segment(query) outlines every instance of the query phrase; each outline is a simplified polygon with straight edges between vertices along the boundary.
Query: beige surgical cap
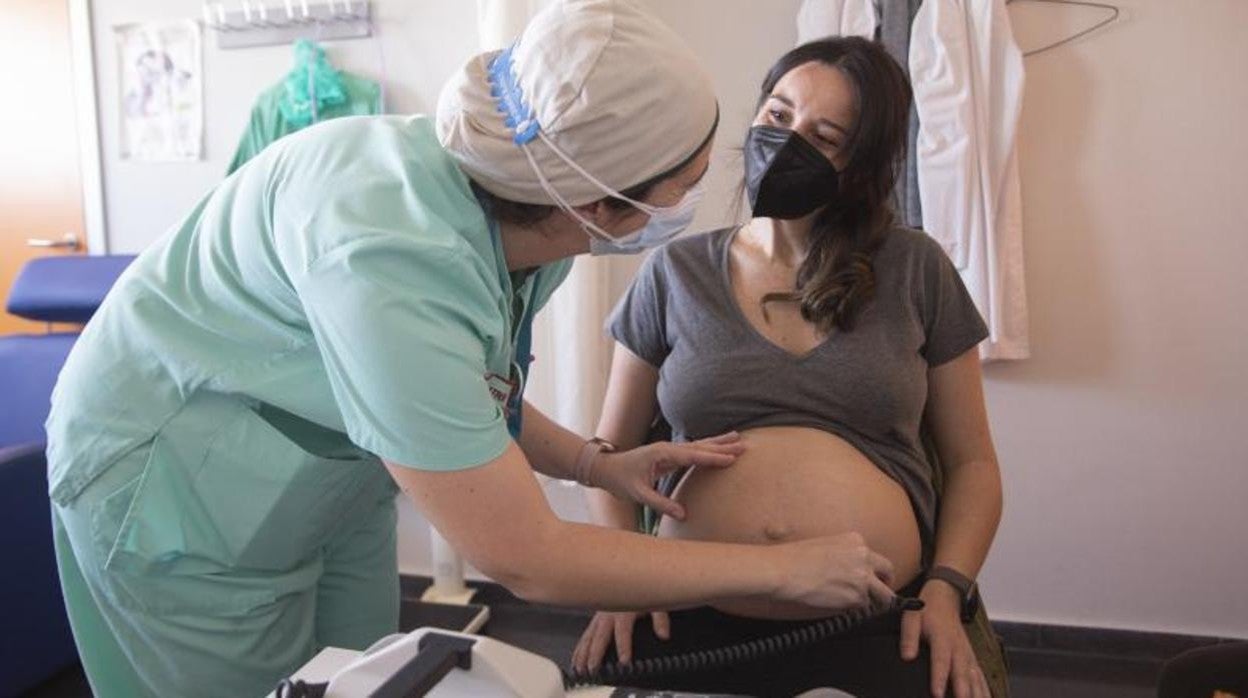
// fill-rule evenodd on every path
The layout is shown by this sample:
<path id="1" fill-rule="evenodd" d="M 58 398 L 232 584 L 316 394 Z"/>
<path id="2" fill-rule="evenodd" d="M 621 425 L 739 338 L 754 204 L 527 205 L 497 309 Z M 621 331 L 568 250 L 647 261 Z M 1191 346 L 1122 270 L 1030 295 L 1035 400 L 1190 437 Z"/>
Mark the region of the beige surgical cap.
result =
<path id="1" fill-rule="evenodd" d="M 708 137 L 716 121 L 717 107 L 710 79 L 681 38 L 632 0 L 556 0 L 532 19 L 512 49 L 513 74 L 545 137 L 594 177 L 618 191 L 635 186 L 669 170 L 689 158 Z M 488 71 L 499 51 L 475 55 L 443 89 L 438 102 L 437 131 L 443 145 L 469 176 L 488 191 L 503 198 L 526 203 L 554 204 L 544 191 L 491 92 Z M 527 146 L 552 187 L 573 206 L 602 199 L 604 192 L 568 165 L 539 137 Z"/>

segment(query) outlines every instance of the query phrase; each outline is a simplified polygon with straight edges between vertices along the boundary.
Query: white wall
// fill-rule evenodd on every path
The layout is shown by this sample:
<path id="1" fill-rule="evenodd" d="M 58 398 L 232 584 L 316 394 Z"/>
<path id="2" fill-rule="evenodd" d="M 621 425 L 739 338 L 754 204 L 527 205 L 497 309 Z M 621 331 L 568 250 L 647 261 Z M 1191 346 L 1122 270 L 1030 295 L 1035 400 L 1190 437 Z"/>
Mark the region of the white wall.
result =
<path id="1" fill-rule="evenodd" d="M 1004 619 L 1248 637 L 1248 602 L 1233 593 L 1248 587 L 1248 550 L 1240 537 L 1248 527 L 1248 433 L 1243 406 L 1248 395 L 1248 316 L 1239 305 L 1248 295 L 1248 208 L 1238 205 L 1248 181 L 1240 170 L 1248 155 L 1242 116 L 1248 112 L 1248 6 L 1238 0 L 1207 0 L 1200 4 L 1123 0 L 1124 18 L 1106 31 L 1029 60 L 1021 148 L 1034 359 L 986 368 L 986 390 L 1006 487 L 1006 517 L 982 580 L 993 616 Z M 219 52 L 210 36 L 206 41 L 207 161 L 193 164 L 138 165 L 117 161 L 116 73 L 111 24 L 144 19 L 196 16 L 194 0 L 96 0 L 94 4 L 108 216 L 114 250 L 138 250 L 172 223 L 222 175 L 254 97 L 287 69 L 290 52 L 282 47 Z M 726 219 L 735 159 L 727 149 L 739 142 L 764 70 L 795 38 L 792 20 L 799 0 L 647 0 L 706 59 L 722 101 L 723 123 L 708 200 L 698 224 L 706 229 Z M 388 67 L 391 104 L 396 111 L 431 111 L 441 81 L 476 48 L 474 2 L 375 0 Z M 1038 45 L 1097 15 L 1086 10 L 1017 3 L 1011 9 L 1021 44 Z M 420 515 L 404 507 L 400 557 L 405 571 L 427 572 L 427 555 Z M 347 69 L 377 77 L 373 41 L 327 43 L 331 58 Z M 585 512 L 574 489 L 553 485 L 547 488 L 560 515 L 579 519 Z"/>
<path id="2" fill-rule="evenodd" d="M 987 370 L 989 410 L 1006 482 L 1006 515 L 983 581 L 993 608 L 1015 619 L 1248 636 L 1248 547 L 1244 535 L 1248 528 L 1248 315 L 1242 306 L 1248 295 L 1248 209 L 1244 205 L 1248 143 L 1243 116 L 1248 113 L 1248 2 L 1224 0 L 1197 3 L 1130 0 L 1119 23 L 1093 37 L 1026 60 L 1028 76 L 1020 153 L 1034 359 Z M 1060 36 L 1063 17 L 1096 18 L 1096 12 L 1021 3 L 1013 7 L 1019 41 L 1030 47 Z"/>
<path id="3" fill-rule="evenodd" d="M 195 163 L 136 163 L 119 159 L 119 100 L 114 25 L 136 21 L 199 18 L 201 3 L 197 0 L 93 0 L 92 5 L 108 230 L 111 252 L 136 252 L 179 220 L 197 200 L 222 178 L 246 126 L 252 104 L 260 92 L 279 81 L 294 62 L 290 46 L 217 50 L 215 33 L 204 31 L 205 160 Z M 475 3 L 466 0 L 412 1 L 406 0 L 371 0 L 379 39 L 324 42 L 331 61 L 340 68 L 380 80 L 380 45 L 387 69 L 386 98 L 390 112 L 433 112 L 440 84 L 477 49 Z M 234 11 L 241 5 L 237 0 L 229 0 L 225 6 Z"/>

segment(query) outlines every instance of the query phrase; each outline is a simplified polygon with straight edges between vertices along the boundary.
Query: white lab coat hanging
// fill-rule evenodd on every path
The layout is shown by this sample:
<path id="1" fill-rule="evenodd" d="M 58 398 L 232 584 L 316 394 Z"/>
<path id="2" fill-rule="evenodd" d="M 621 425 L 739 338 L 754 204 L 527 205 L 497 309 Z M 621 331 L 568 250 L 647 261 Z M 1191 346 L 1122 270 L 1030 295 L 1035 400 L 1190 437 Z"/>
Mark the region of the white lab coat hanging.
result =
<path id="1" fill-rule="evenodd" d="M 1021 200 L 1016 141 L 1024 84 L 1023 63 L 1003 0 L 928 0 L 921 5 L 912 25 L 909 66 L 920 125 L 916 147 L 919 184 L 925 230 L 939 241 L 954 262 L 990 329 L 990 336 L 980 347 L 981 359 L 1025 359 L 1029 354 L 1023 262 Z"/>
<path id="2" fill-rule="evenodd" d="M 831 36 L 859 36 L 873 39 L 878 25 L 878 12 L 875 0 L 804 0 L 799 9 L 797 23 L 799 44 L 805 43 Z"/>

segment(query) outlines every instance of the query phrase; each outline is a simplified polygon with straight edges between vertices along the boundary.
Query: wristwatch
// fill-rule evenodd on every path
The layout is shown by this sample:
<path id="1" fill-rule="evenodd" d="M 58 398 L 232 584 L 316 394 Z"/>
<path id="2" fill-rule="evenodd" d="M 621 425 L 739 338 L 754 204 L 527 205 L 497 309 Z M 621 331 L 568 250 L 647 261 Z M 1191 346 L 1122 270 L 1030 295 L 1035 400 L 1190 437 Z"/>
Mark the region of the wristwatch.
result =
<path id="1" fill-rule="evenodd" d="M 961 598 L 961 610 L 960 615 L 963 623 L 968 623 L 973 619 L 979 608 L 980 600 L 976 582 L 968 578 L 956 570 L 948 566 L 938 565 L 928 570 L 927 580 L 938 580 L 950 585 L 958 591 Z"/>
<path id="2" fill-rule="evenodd" d="M 593 469 L 597 456 L 601 453 L 611 453 L 616 451 L 617 447 L 612 443 L 604 439 L 593 437 L 584 443 L 573 466 L 573 474 L 576 481 L 587 487 L 596 487 L 593 476 Z"/>

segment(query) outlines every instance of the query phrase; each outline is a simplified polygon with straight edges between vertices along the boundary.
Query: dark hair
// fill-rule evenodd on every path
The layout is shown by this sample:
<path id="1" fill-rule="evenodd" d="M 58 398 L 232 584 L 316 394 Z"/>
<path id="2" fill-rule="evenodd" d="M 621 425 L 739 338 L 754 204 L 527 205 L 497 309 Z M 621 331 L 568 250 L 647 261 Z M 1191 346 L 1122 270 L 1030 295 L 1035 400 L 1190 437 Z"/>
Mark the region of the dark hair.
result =
<path id="1" fill-rule="evenodd" d="M 890 198 L 906 147 L 912 93 L 905 72 L 880 44 L 858 37 L 832 37 L 803 44 L 786 53 L 771 68 L 763 82 L 758 107 L 762 106 L 782 77 L 796 67 L 816 61 L 840 70 L 853 85 L 857 118 L 841 150 L 846 154 L 846 166 L 839 174 L 836 204 L 825 207 L 814 219 L 808 252 L 798 271 L 795 292 L 766 294 L 761 302 L 799 301 L 801 316 L 824 332 L 852 330 L 859 312 L 875 291 L 873 256 L 895 219 Z"/>
<path id="2" fill-rule="evenodd" d="M 526 203 L 506 199 L 490 193 L 473 180 L 471 185 L 478 198 L 485 203 L 491 215 L 499 221 L 524 226 L 532 225 L 544 220 L 558 209 L 555 205 Z M 622 195 L 636 201 L 644 201 L 656 186 L 686 168 L 703 150 L 715 135 L 718 126 L 719 116 L 717 111 L 715 119 L 707 136 L 690 155 L 673 167 L 636 185 L 620 191 Z M 620 211 L 632 205 L 626 201 L 614 196 L 604 197 L 608 206 Z"/>

